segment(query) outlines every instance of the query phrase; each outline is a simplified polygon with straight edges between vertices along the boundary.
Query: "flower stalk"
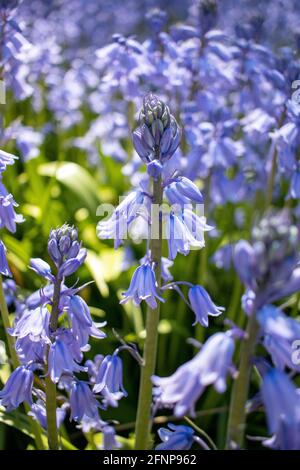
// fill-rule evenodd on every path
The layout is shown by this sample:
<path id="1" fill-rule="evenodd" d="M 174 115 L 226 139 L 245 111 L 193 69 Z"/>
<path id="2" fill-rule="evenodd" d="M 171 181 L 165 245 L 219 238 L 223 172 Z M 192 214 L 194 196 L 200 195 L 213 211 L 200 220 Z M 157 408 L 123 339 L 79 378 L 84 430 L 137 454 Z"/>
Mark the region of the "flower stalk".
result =
<path id="1" fill-rule="evenodd" d="M 239 449 L 243 446 L 246 422 L 246 404 L 248 396 L 252 366 L 252 359 L 256 345 L 259 328 L 255 311 L 253 311 L 249 318 L 246 331 L 246 337 L 242 344 L 241 350 L 240 361 L 237 378 L 234 383 L 232 391 L 229 415 L 227 435 L 227 449 Z"/>
<path id="2" fill-rule="evenodd" d="M 151 376 L 154 374 L 157 354 L 158 332 L 158 326 L 160 314 L 160 304 L 158 301 L 156 309 L 147 308 L 146 332 L 146 337 L 144 351 L 144 363 L 142 367 L 140 383 L 138 406 L 136 424 L 136 435 L 135 450 L 141 450 L 149 449 L 150 444 L 150 434 L 152 421 L 151 416 L 152 390 Z M 152 232 L 159 236 L 150 239 L 150 248 L 152 260 L 155 266 L 155 273 L 158 286 L 161 287 L 161 264 L 162 242 L 162 220 L 160 212 L 158 219 L 154 220 L 153 224 L 158 223 L 158 227 L 152 227 Z M 152 206 L 159 208 L 162 202 L 163 192 L 161 176 L 153 180 L 153 201 Z"/>
<path id="3" fill-rule="evenodd" d="M 58 450 L 59 447 L 58 442 L 58 432 L 56 418 L 56 409 L 57 405 L 56 400 L 56 387 L 55 383 L 51 379 L 48 373 L 45 380 L 46 384 L 46 407 L 47 421 L 48 441 L 48 445 L 50 450 Z M 58 273 L 55 281 L 54 286 L 53 300 L 50 323 L 50 330 L 52 335 L 56 330 L 58 325 L 59 307 L 59 303 L 61 287 L 62 280 Z"/>

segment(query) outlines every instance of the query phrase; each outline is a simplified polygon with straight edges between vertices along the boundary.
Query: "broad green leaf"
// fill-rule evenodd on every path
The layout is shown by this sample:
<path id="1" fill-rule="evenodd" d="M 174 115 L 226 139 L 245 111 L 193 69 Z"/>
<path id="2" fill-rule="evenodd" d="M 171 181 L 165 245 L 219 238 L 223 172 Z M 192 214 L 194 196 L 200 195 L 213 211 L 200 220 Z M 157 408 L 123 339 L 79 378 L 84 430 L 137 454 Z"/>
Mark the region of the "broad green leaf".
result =
<path id="1" fill-rule="evenodd" d="M 30 418 L 16 410 L 12 411 L 14 412 L 6 413 L 3 408 L 0 408 L 0 422 L 7 425 L 8 426 L 13 427 L 17 429 L 24 434 L 25 434 L 33 439 L 33 435 L 31 429 L 30 422 Z"/>
<path id="2" fill-rule="evenodd" d="M 101 201 L 100 200 L 99 194 L 96 182 L 86 169 L 75 163 L 71 162 L 59 162 L 61 163 L 51 162 L 39 166 L 38 173 L 44 176 L 55 177 L 59 182 L 63 184 L 76 195 L 83 205 L 87 206 L 91 214 L 96 214 L 97 208 Z"/>

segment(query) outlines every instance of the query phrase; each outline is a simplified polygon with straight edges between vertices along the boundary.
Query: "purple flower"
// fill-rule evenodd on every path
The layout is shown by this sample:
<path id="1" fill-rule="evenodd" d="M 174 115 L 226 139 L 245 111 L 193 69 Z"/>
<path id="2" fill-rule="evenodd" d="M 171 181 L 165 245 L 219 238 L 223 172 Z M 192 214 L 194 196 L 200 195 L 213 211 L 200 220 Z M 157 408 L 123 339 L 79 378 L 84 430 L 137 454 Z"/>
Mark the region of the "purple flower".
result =
<path id="1" fill-rule="evenodd" d="M 300 365 L 293 361 L 294 353 L 293 346 L 294 342 L 300 339 L 300 323 L 294 319 L 287 316 L 277 308 L 271 305 L 265 305 L 257 314 L 257 318 L 261 328 L 261 332 L 264 337 L 264 345 L 271 356 L 274 364 L 279 370 L 284 370 L 285 366 L 293 370 L 300 371 Z"/>
<path id="2" fill-rule="evenodd" d="M 168 199 L 171 204 L 178 204 L 183 205 L 193 203 L 203 204 L 203 197 L 201 193 L 197 187 L 192 181 L 187 178 L 182 176 L 177 178 L 177 179 L 165 187 L 164 191 Z"/>
<path id="3" fill-rule="evenodd" d="M 164 162 L 171 158 L 180 143 L 181 133 L 180 129 L 175 119 L 170 113 L 168 106 L 152 94 L 148 94 L 144 98 L 139 120 L 140 125 L 133 133 L 133 144 L 137 153 L 144 162 L 148 163 L 156 159 Z"/>
<path id="4" fill-rule="evenodd" d="M 191 428 L 187 426 L 181 425 L 175 425 L 170 423 L 167 428 L 161 428 L 157 431 L 162 443 L 156 446 L 155 450 L 161 451 L 162 450 L 189 450 L 192 446 L 194 442 L 194 437 L 195 431 Z"/>
<path id="5" fill-rule="evenodd" d="M 189 289 L 188 295 L 191 306 L 196 316 L 195 323 L 199 322 L 203 327 L 208 327 L 208 316 L 218 316 L 225 310 L 223 307 L 219 307 L 214 304 L 206 290 L 200 285 L 196 285 Z"/>
<path id="6" fill-rule="evenodd" d="M 246 240 L 240 240 L 234 248 L 234 265 L 237 272 L 240 278 L 245 285 L 249 287 L 255 287 L 256 263 L 256 259 L 254 250 L 252 246 Z"/>
<path id="7" fill-rule="evenodd" d="M 33 342 L 37 342 L 50 343 L 49 334 L 49 324 L 50 314 L 47 308 L 41 307 L 31 310 L 25 309 L 20 318 L 16 322 L 13 328 L 9 330 L 10 334 L 20 339 L 24 338 L 28 336 L 29 340 Z"/>
<path id="8" fill-rule="evenodd" d="M 12 195 L 8 193 L 6 189 L 2 183 L 0 183 L 0 228 L 6 227 L 10 232 L 15 233 L 16 229 L 16 223 L 20 223 L 24 220 L 22 216 L 15 213 L 14 207 L 17 207 L 18 205 L 14 200 Z"/>
<path id="9" fill-rule="evenodd" d="M 6 252 L 7 252 L 6 248 L 2 241 L 0 239 L 0 273 L 6 276 L 11 276 L 11 272 L 9 268 L 6 256 Z"/>
<path id="10" fill-rule="evenodd" d="M 234 341 L 231 336 L 230 331 L 226 333 L 217 333 L 210 337 L 201 349 L 193 359 L 180 366 L 174 374 L 169 377 L 163 378 L 153 376 L 152 381 L 155 387 L 154 392 L 155 399 L 160 407 L 170 407 L 174 409 L 174 414 L 179 417 L 188 414 L 193 415 L 196 402 L 202 394 L 208 385 L 213 384 L 217 392 L 222 393 L 226 390 L 226 377 L 228 373 L 233 373 L 234 369 L 232 362 L 232 358 L 234 350 Z"/>
<path id="11" fill-rule="evenodd" d="M 53 282 L 54 278 L 53 274 L 52 276 L 50 265 L 43 260 L 39 258 L 32 258 L 30 261 L 30 265 L 29 267 L 39 275 L 44 278 L 48 280 Z"/>
<path id="12" fill-rule="evenodd" d="M 78 422 L 82 420 L 83 416 L 86 416 L 93 419 L 98 417 L 98 410 L 99 404 L 94 396 L 87 383 L 80 381 L 74 381 L 71 386 L 70 398 L 71 414 L 71 419 Z"/>
<path id="13" fill-rule="evenodd" d="M 122 397 L 127 396 L 127 392 L 125 390 L 123 386 L 123 371 L 122 362 L 120 358 L 116 355 L 107 355 L 101 363 L 93 390 L 96 393 L 101 393 L 104 398 L 106 403 L 111 406 L 116 407 L 118 402 Z"/>
<path id="14" fill-rule="evenodd" d="M 38 399 L 36 403 L 32 404 L 31 409 L 31 411 L 27 414 L 32 417 L 37 421 L 38 421 L 42 428 L 46 430 L 47 430 L 47 419 L 45 403 L 42 399 Z M 57 428 L 59 429 L 65 419 L 67 407 L 70 406 L 66 403 L 61 406 L 62 407 L 57 407 L 56 412 L 56 416 Z"/>
<path id="15" fill-rule="evenodd" d="M 6 152 L 0 149 L 0 173 L 3 173 L 8 165 L 13 165 L 18 157 L 17 157 L 14 155 Z"/>
<path id="16" fill-rule="evenodd" d="M 77 342 L 79 347 L 83 350 L 86 350 L 88 341 L 89 341 L 89 336 L 94 337 L 92 338 L 102 339 L 106 337 L 105 333 L 98 329 L 106 325 L 106 322 L 96 323 L 92 322 L 91 326 L 87 325 L 83 325 L 83 323 L 77 320 L 77 318 L 73 315 L 71 330 L 73 335 Z"/>
<path id="17" fill-rule="evenodd" d="M 279 450 L 299 450 L 300 436 L 300 397 L 298 391 L 293 383 L 286 374 L 276 369 L 271 369 L 263 376 L 263 383 L 261 389 L 262 396 L 266 411 L 269 431 L 273 434 L 273 437 L 264 441 L 264 445 Z"/>
<path id="18" fill-rule="evenodd" d="M 80 296 L 75 295 L 70 297 L 69 304 L 68 315 L 69 315 L 71 319 L 76 318 L 77 323 L 83 327 L 91 327 L 93 322 L 90 314 L 89 309 L 86 303 Z"/>
<path id="19" fill-rule="evenodd" d="M 122 448 L 122 447 L 121 443 L 117 441 L 115 429 L 111 426 L 110 425 L 106 425 L 102 428 L 103 438 L 103 444 L 101 448 L 104 450 L 111 450 L 118 449 Z"/>
<path id="20" fill-rule="evenodd" d="M 293 199 L 299 199 L 300 197 L 300 172 L 298 168 L 293 174 L 292 177 L 290 185 L 289 193 L 289 197 Z"/>
<path id="21" fill-rule="evenodd" d="M 78 365 L 74 360 L 74 355 L 73 344 L 65 339 L 65 337 L 60 338 L 58 337 L 51 346 L 49 351 L 48 364 L 48 372 L 52 381 L 57 384 L 63 373 L 73 375 L 73 372 L 78 372 L 86 370 L 84 367 Z"/>
<path id="22" fill-rule="evenodd" d="M 185 209 L 183 212 L 177 213 L 172 212 L 166 216 L 166 235 L 168 242 L 169 258 L 173 261 L 176 257 L 178 252 L 184 255 L 187 255 L 192 247 L 197 248 L 203 248 L 205 244 L 204 237 L 204 231 L 212 229 L 206 223 L 205 217 L 200 217 L 195 214 L 189 209 Z"/>
<path id="23" fill-rule="evenodd" d="M 32 405 L 32 395 L 33 377 L 33 372 L 24 366 L 19 366 L 10 376 L 0 394 L 0 401 L 2 406 L 5 406 L 8 412 L 18 407 L 24 401 Z"/>
<path id="24" fill-rule="evenodd" d="M 150 308 L 156 308 L 157 305 L 156 298 L 163 302 L 165 301 L 159 294 L 156 280 L 154 271 L 148 262 L 138 267 L 135 271 L 132 277 L 130 285 L 128 289 L 124 294 L 124 299 L 120 302 L 121 304 L 126 303 L 129 299 L 133 300 L 134 304 L 139 305 L 142 300 L 146 301 Z"/>
<path id="25" fill-rule="evenodd" d="M 227 271 L 231 268 L 233 259 L 233 248 L 232 244 L 226 244 L 219 248 L 214 254 L 212 258 L 212 260 L 217 267 L 226 271 Z"/>
<path id="26" fill-rule="evenodd" d="M 136 219 L 142 209 L 149 211 L 150 198 L 147 194 L 140 190 L 136 190 L 129 193 L 116 208 L 111 217 L 107 220 L 100 221 L 97 226 L 97 234 L 100 239 L 113 239 L 115 248 L 117 248 L 121 245 L 123 240 L 127 238 L 127 231 L 129 227 Z"/>

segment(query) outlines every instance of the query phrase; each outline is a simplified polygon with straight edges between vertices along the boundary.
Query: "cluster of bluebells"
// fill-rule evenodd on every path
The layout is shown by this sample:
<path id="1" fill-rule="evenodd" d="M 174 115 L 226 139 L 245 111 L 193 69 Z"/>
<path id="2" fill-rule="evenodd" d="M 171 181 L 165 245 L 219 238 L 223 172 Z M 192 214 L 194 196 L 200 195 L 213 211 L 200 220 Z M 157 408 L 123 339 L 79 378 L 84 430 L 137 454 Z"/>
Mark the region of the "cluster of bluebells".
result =
<path id="1" fill-rule="evenodd" d="M 197 186 L 188 178 L 180 175 L 174 170 L 172 162 L 173 156 L 180 142 L 181 131 L 168 106 L 154 95 L 150 93 L 144 97 L 143 104 L 139 118 L 139 126 L 133 133 L 133 144 L 142 161 L 147 165 L 147 171 L 137 189 L 129 193 L 116 209 L 111 217 L 107 220 L 100 221 L 98 225 L 98 236 L 103 239 L 114 239 L 115 248 L 121 245 L 128 232 L 137 238 L 137 229 L 140 237 L 149 240 L 154 237 L 153 228 L 155 224 L 155 210 L 161 211 L 160 216 L 162 220 L 163 232 L 168 243 L 168 256 L 162 259 L 162 277 L 165 282 L 159 289 L 155 271 L 155 264 L 153 260 L 149 243 L 145 256 L 141 259 L 140 264 L 133 274 L 129 288 L 123 295 L 122 303 L 132 300 L 137 306 L 144 300 L 151 309 L 157 307 L 157 301 L 164 302 L 162 295 L 166 289 L 176 289 L 182 297 L 180 286 L 186 284 L 189 288 L 188 297 L 185 301 L 195 313 L 196 321 L 207 328 L 209 316 L 219 316 L 224 308 L 215 305 L 207 292 L 202 286 L 183 282 L 168 282 L 173 279 L 169 270 L 178 253 L 186 255 L 193 249 L 199 249 L 204 247 L 204 232 L 213 228 L 206 224 L 205 216 L 197 213 L 197 205 L 203 206 L 203 197 Z M 163 201 L 166 201 L 165 210 L 156 208 L 153 202 L 154 196 L 150 180 L 159 181 L 163 194 Z"/>
<path id="2" fill-rule="evenodd" d="M 15 233 L 17 224 L 23 221 L 23 217 L 15 212 L 15 208 L 19 205 L 15 201 L 12 194 L 8 192 L 2 181 L 3 173 L 8 165 L 13 165 L 17 157 L 5 151 L 0 149 L 0 229 L 6 228 L 10 233 Z M 8 265 L 6 253 L 7 251 L 5 246 L 2 240 L 0 238 L 0 273 L 6 276 L 11 276 L 11 272 Z"/>
<path id="3" fill-rule="evenodd" d="M 118 447 L 112 426 L 102 420 L 99 414 L 99 408 L 105 409 L 110 406 L 114 407 L 118 406 L 118 402 L 126 393 L 122 381 L 122 362 L 118 355 L 120 348 L 108 356 L 97 355 L 93 361 L 89 360 L 83 363 L 84 353 L 89 350 L 89 338 L 103 339 L 106 335 L 100 329 L 106 322 L 98 324 L 93 321 L 85 300 L 79 294 L 81 287 L 67 287 L 65 279 L 75 273 L 85 260 L 86 251 L 78 240 L 77 228 L 65 225 L 50 232 L 48 244 L 48 252 L 55 268 L 53 270 L 46 261 L 39 259 L 31 259 L 30 267 L 47 282 L 45 286 L 28 297 L 16 317 L 13 327 L 9 330 L 9 334 L 15 338 L 15 347 L 20 363 L 11 375 L 0 393 L 0 403 L 9 411 L 15 409 L 23 402 L 27 402 L 31 409 L 29 414 L 37 420 L 43 428 L 47 428 L 45 401 L 45 391 L 36 384 L 35 375 L 40 376 L 39 383 L 47 375 L 60 391 L 60 405 L 57 409 L 57 425 L 61 426 L 68 411 L 71 417 L 85 433 L 91 430 L 103 431 L 106 448 Z M 87 374 L 87 378 L 82 380 L 82 373 Z M 80 373 L 80 379 L 76 376 Z"/>
<path id="4" fill-rule="evenodd" d="M 300 370 L 299 340 L 300 336 L 300 324 L 296 319 L 288 316 L 279 308 L 270 303 L 299 291 L 300 287 L 299 256 L 299 230 L 297 226 L 293 225 L 290 214 L 286 209 L 280 212 L 272 212 L 266 215 L 252 231 L 252 237 L 250 242 L 242 240 L 237 243 L 234 249 L 233 258 L 236 270 L 247 289 L 242 299 L 243 307 L 247 315 L 255 315 L 259 326 L 258 340 L 264 347 L 269 357 L 268 361 L 258 362 L 258 368 L 262 376 L 262 384 L 258 402 L 263 404 L 266 412 L 269 431 L 273 437 L 264 440 L 264 445 L 277 450 L 295 450 L 300 448 L 300 408 L 299 393 L 289 373 L 297 374 Z"/>

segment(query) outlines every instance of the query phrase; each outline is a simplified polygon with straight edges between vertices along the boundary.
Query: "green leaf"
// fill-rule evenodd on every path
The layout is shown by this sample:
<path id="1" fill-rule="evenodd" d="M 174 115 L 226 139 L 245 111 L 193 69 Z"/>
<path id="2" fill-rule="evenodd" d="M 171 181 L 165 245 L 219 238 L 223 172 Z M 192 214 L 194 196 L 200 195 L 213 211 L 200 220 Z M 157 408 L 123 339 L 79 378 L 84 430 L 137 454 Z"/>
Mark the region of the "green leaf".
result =
<path id="1" fill-rule="evenodd" d="M 109 291 L 107 283 L 117 279 L 121 272 L 122 250 L 116 250 L 109 248 L 102 250 L 100 255 L 91 250 L 88 250 L 87 257 L 85 262 L 87 267 L 91 273 L 95 281 L 100 292 L 103 297 L 107 297 L 109 295 Z"/>
<path id="2" fill-rule="evenodd" d="M 101 201 L 100 200 L 99 194 L 96 182 L 86 169 L 75 163 L 71 162 L 59 162 L 61 163 L 51 162 L 39 166 L 38 173 L 44 176 L 55 177 L 57 181 L 64 185 L 75 194 L 82 203 L 82 205 L 86 205 L 91 214 L 96 214 L 97 208 Z"/>
<path id="3" fill-rule="evenodd" d="M 30 418 L 16 410 L 12 412 L 9 413 L 9 414 L 4 411 L 3 408 L 0 408 L 0 422 L 8 426 L 13 427 L 17 429 L 24 434 L 32 438 L 34 438 L 34 437 L 31 430 L 30 422 Z"/>

